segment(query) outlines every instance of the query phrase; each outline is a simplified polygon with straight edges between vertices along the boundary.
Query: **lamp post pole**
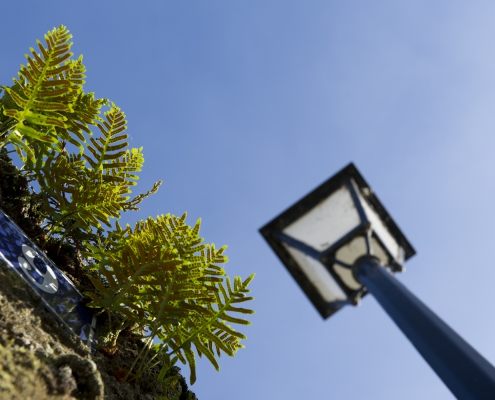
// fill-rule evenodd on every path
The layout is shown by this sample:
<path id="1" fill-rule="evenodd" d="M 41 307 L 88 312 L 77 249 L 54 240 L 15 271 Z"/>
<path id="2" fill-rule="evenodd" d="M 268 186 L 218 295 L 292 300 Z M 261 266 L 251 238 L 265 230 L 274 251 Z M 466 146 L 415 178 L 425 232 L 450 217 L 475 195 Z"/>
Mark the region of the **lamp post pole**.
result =
<path id="1" fill-rule="evenodd" d="M 455 396 L 459 399 L 495 399 L 495 368 L 481 355 L 465 341 L 381 265 L 376 257 L 367 255 L 357 259 L 353 267 L 353 272 L 355 276 L 377 300 L 384 309 Z"/>

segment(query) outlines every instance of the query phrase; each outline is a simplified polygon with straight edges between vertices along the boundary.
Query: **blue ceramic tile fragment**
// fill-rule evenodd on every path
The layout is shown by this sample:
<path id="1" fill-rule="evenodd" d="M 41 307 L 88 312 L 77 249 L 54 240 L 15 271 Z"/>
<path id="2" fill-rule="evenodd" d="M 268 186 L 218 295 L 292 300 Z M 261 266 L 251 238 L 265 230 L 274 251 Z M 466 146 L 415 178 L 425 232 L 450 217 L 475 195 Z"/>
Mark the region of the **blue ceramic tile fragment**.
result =
<path id="1" fill-rule="evenodd" d="M 22 277 L 39 296 L 48 310 L 56 316 L 58 320 L 94 351 L 97 344 L 97 320 L 93 310 L 86 308 L 82 302 L 83 296 L 65 274 L 59 270 L 56 266 L 33 242 L 4 212 L 0 209 L 0 258 L 5 264 Z"/>

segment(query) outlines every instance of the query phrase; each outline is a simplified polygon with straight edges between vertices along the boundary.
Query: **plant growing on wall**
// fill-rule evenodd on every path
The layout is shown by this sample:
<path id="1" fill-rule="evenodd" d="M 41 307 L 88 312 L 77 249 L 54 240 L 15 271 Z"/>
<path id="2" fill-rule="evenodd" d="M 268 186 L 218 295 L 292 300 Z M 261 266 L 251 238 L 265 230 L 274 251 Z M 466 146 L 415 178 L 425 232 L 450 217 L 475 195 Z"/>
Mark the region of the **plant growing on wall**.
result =
<path id="1" fill-rule="evenodd" d="M 31 49 L 12 86 L 2 86 L 3 96 L 0 100 L 0 147 L 12 147 L 18 154 L 24 173 L 29 179 L 38 183 L 45 239 L 75 248 L 82 266 L 95 288 L 86 294 L 91 300 L 88 305 L 108 314 L 113 323 L 110 338 L 103 345 L 103 350 L 110 354 L 115 350 L 119 332 L 126 327 L 137 332 L 146 332 L 147 341 L 135 363 L 127 372 L 125 379 L 138 379 L 142 372 L 156 365 L 162 366 L 158 379 L 167 384 L 166 372 L 179 360 L 190 365 L 192 384 L 196 380 L 195 365 L 195 352 L 200 356 L 204 355 L 218 369 L 218 358 L 222 352 L 232 356 L 242 347 L 241 340 L 246 338 L 229 324 L 249 325 L 248 321 L 237 316 L 254 312 L 238 305 L 250 300 L 248 286 L 254 274 L 243 281 L 240 277 L 228 278 L 222 265 L 226 263 L 225 246 L 218 249 L 212 244 L 205 244 L 200 236 L 200 221 L 190 227 L 186 222 L 186 216 L 163 215 L 138 222 L 135 227 L 121 227 L 118 222 L 122 212 L 137 210 L 143 200 L 158 190 L 161 181 L 144 193 L 133 196 L 132 192 L 144 163 L 142 148 L 129 148 L 125 113 L 108 99 L 96 99 L 93 93 L 85 93 L 83 89 L 85 73 L 82 57 L 74 58 L 71 52 L 71 35 L 64 25 L 45 34 L 45 45 L 37 40 L 37 49 Z M 161 341 L 153 345 L 154 337 Z"/>

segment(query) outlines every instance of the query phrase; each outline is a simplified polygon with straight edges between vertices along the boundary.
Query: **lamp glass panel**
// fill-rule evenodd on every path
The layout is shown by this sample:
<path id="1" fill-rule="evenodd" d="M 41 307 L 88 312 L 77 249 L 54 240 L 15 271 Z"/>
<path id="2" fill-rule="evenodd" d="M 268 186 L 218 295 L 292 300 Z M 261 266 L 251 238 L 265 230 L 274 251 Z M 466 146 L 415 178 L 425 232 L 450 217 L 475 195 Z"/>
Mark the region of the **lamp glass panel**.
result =
<path id="1" fill-rule="evenodd" d="M 402 252 L 400 247 L 379 216 L 372 208 L 366 200 L 362 196 L 358 189 L 357 191 L 359 194 L 359 198 L 364 210 L 368 220 L 370 221 L 373 230 L 381 240 L 385 247 L 395 260 L 401 261 L 400 258 Z"/>
<path id="2" fill-rule="evenodd" d="M 344 185 L 297 220 L 283 229 L 284 233 L 320 251 L 324 250 L 332 245 L 361 223 L 358 212 L 355 206 L 351 195 L 347 187 Z"/>
<path id="3" fill-rule="evenodd" d="M 308 256 L 304 253 L 286 244 L 282 244 L 297 263 L 301 270 L 307 278 L 315 287 L 325 301 L 331 302 L 348 299 L 347 297 L 338 284 L 333 278 L 326 268 L 318 261 Z"/>
<path id="4" fill-rule="evenodd" d="M 388 266 L 391 262 L 388 255 L 385 250 L 375 237 L 371 237 L 371 245 L 373 253 L 373 255 L 379 259 L 382 266 Z"/>
<path id="5" fill-rule="evenodd" d="M 362 256 L 367 254 L 367 249 L 365 237 L 360 236 L 354 238 L 348 243 L 337 250 L 335 257 L 338 260 L 352 266 L 357 259 Z M 333 265 L 334 270 L 342 280 L 346 286 L 353 290 L 359 289 L 362 285 L 354 277 L 351 270 L 338 264 Z"/>
<path id="6" fill-rule="evenodd" d="M 353 290 L 357 290 L 361 288 L 362 284 L 357 281 L 354 277 L 351 269 L 349 269 L 337 264 L 334 264 L 333 269 L 334 267 L 334 270 L 339 276 L 342 280 L 342 281 L 349 289 Z"/>
<path id="7" fill-rule="evenodd" d="M 338 249 L 335 254 L 335 258 L 340 261 L 349 265 L 352 266 L 357 258 L 367 254 L 367 250 L 366 241 L 363 236 L 359 236 L 354 238 L 348 243 Z"/>

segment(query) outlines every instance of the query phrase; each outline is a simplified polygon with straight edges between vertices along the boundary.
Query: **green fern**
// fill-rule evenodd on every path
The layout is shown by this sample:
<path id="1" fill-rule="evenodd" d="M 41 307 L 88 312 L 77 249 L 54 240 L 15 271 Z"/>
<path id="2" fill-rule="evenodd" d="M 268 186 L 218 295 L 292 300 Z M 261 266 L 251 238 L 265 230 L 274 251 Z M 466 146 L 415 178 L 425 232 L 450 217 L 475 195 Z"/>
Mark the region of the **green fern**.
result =
<path id="1" fill-rule="evenodd" d="M 218 370 L 219 366 L 215 358 L 223 352 L 232 357 L 241 346 L 240 341 L 246 337 L 225 323 L 249 325 L 248 321 L 233 316 L 229 313 L 251 314 L 252 310 L 234 307 L 235 303 L 251 300 L 246 294 L 248 285 L 254 275 L 243 282 L 237 276 L 232 287 L 229 278 L 224 279 L 225 271 L 218 265 L 227 262 L 223 247 L 217 250 L 214 245 L 202 244 L 203 239 L 199 237 L 200 221 L 192 228 L 185 223 L 186 213 L 180 218 L 168 215 L 142 221 L 133 230 L 128 226 L 124 231 L 118 226 L 104 246 L 91 246 L 87 255 L 91 255 L 97 262 L 91 266 L 105 278 L 103 282 L 90 277 L 98 292 L 86 294 L 92 299 L 90 306 L 122 313 L 127 317 L 130 324 L 145 327 L 164 342 L 154 348 L 159 361 L 168 360 L 164 363 L 170 368 L 170 355 L 175 354 L 184 363 L 190 364 L 192 384 L 196 380 L 194 352 L 191 347 L 193 343 L 200 357 L 203 353 Z M 155 357 L 147 361 L 150 368 Z M 171 349 L 168 353 L 164 353 L 162 347 Z"/>
<path id="2" fill-rule="evenodd" d="M 149 327 L 157 318 L 162 322 L 173 322 L 190 314 L 191 310 L 187 306 L 183 307 L 181 300 L 207 297 L 212 294 L 211 281 L 217 280 L 225 273 L 223 269 L 213 264 L 226 262 L 226 257 L 222 255 L 224 248 L 217 251 L 214 246 L 202 245 L 203 240 L 199 236 L 199 220 L 193 229 L 185 225 L 185 215 L 180 218 L 169 215 L 152 218 L 139 222 L 133 231 L 128 225 L 124 231 L 117 223 L 117 229 L 109 234 L 106 242 L 98 246 L 89 245 L 89 251 L 85 254 L 98 262 L 91 266 L 97 269 L 105 279 L 105 284 L 94 282 L 99 294 L 89 294 L 93 299 L 93 305 L 105 309 L 117 310 Z"/>
<path id="3" fill-rule="evenodd" d="M 99 110 L 88 119 L 78 117 L 77 104 L 86 99 L 81 96 L 85 69 L 80 58 L 76 61 L 68 59 L 73 55 L 70 51 L 72 37 L 66 27 L 62 26 L 45 34 L 46 48 L 39 40 L 37 43 L 40 53 L 30 48 L 31 54 L 26 56 L 28 62 L 26 66 L 22 65 L 18 75 L 18 79 L 14 78 L 14 87 L 3 87 L 15 104 L 16 108 L 6 108 L 2 113 L 16 121 L 9 127 L 10 133 L 4 137 L 0 145 L 4 145 L 9 142 L 13 144 L 23 159 L 23 151 L 33 162 L 35 158 L 33 148 L 40 145 L 46 153 L 51 149 L 62 150 L 62 139 L 69 140 L 82 150 L 81 142 L 85 141 L 84 136 L 80 134 L 81 129 L 91 122 Z M 69 134 L 70 129 L 78 139 Z"/>
<path id="4" fill-rule="evenodd" d="M 86 70 L 81 57 L 72 59 L 70 34 L 64 25 L 45 34 L 45 45 L 37 41 L 39 54 L 32 48 L 12 87 L 1 87 L 4 96 L 0 99 L 0 147 L 12 145 L 24 164 L 23 169 L 27 177 L 38 182 L 43 205 L 42 211 L 46 231 L 61 243 L 68 242 L 76 248 L 95 290 L 86 294 L 91 299 L 90 306 L 119 317 L 107 346 L 114 347 L 120 330 L 127 326 L 139 332 L 149 331 L 147 344 L 135 361 L 133 379 L 138 379 L 142 372 L 158 364 L 162 366 L 158 379 L 166 387 L 174 382 L 166 374 L 178 360 L 190 365 L 192 384 L 196 379 L 195 354 L 204 355 L 218 370 L 221 352 L 233 357 L 245 336 L 228 324 L 250 325 L 237 314 L 252 314 L 252 310 L 235 305 L 250 300 L 248 286 L 254 275 L 243 281 L 236 276 L 232 284 L 221 265 L 226 263 L 225 246 L 217 249 L 214 244 L 204 244 L 200 235 L 200 219 L 193 227 L 186 225 L 186 214 L 180 217 L 164 215 L 138 222 L 133 230 L 129 225 L 122 229 L 118 223 L 122 212 L 137 210 L 143 200 L 157 191 L 162 181 L 156 182 L 148 192 L 131 196 L 144 163 L 142 148 L 129 148 L 126 116 L 119 107 L 105 99 L 96 99 L 93 93 L 85 93 L 83 89 Z M 158 337 L 161 344 L 152 345 L 152 339 Z"/>

